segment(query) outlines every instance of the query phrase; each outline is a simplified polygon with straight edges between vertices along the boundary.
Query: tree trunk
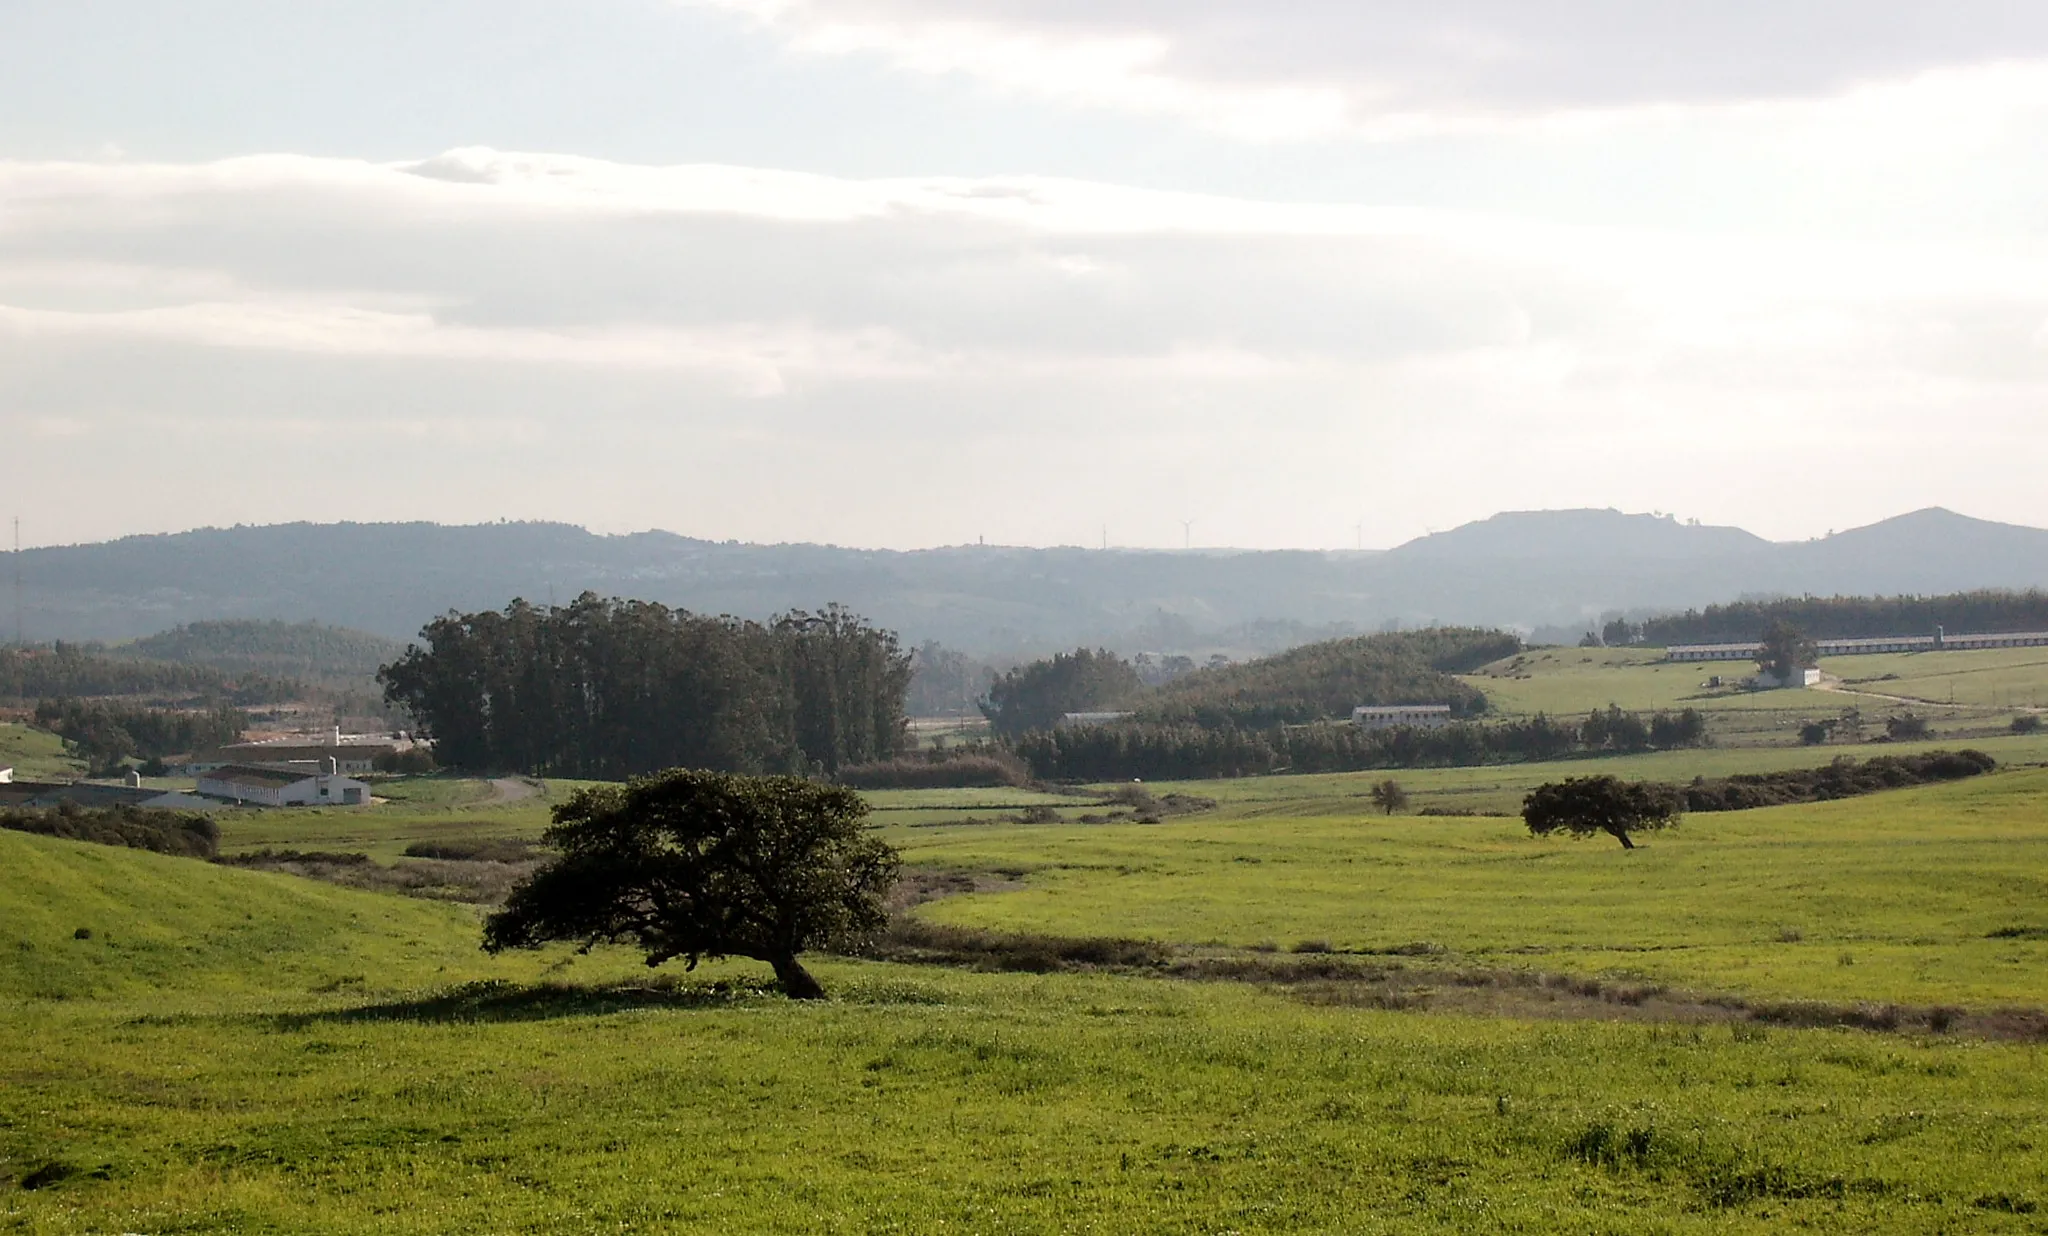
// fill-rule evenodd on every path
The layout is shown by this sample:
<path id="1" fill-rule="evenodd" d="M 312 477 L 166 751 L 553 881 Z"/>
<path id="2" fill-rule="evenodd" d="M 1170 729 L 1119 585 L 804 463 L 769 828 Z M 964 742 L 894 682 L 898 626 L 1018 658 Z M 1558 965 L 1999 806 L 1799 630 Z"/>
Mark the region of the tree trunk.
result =
<path id="1" fill-rule="evenodd" d="M 1624 849 L 1631 850 L 1636 848 L 1625 830 L 1616 830 L 1613 835 L 1617 837 L 1621 845 Z"/>
<path id="2" fill-rule="evenodd" d="M 790 998 L 800 1000 L 823 999 L 826 993 L 820 984 L 800 963 L 794 955 L 770 959 L 770 963 L 785 994 Z"/>

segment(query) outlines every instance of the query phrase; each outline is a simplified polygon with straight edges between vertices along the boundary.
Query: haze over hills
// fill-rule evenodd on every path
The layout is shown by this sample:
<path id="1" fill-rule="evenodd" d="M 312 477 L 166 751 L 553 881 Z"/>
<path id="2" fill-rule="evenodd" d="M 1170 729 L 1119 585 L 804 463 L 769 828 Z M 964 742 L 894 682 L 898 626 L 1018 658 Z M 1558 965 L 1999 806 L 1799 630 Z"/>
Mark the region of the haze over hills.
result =
<path id="1" fill-rule="evenodd" d="M 1891 594 L 2048 585 L 2048 532 L 1928 509 L 1811 542 L 1772 543 L 1735 528 L 1683 524 L 1668 517 L 1593 510 L 1504 513 L 1382 552 L 1082 550 L 963 546 L 909 552 L 704 541 L 660 531 L 603 537 L 566 524 L 300 524 L 209 529 L 23 552 L 24 628 L 29 639 L 131 639 L 193 621 L 224 618 L 316 620 L 404 640 L 439 612 L 500 607 L 513 597 L 565 601 L 584 590 L 751 618 L 838 601 L 904 634 L 984 654 L 1022 654 L 1090 642 L 1137 650 L 1228 643 L 1271 649 L 1335 633 L 1437 622 L 1576 629 L 1606 613 L 1670 610 L 1760 594 Z"/>

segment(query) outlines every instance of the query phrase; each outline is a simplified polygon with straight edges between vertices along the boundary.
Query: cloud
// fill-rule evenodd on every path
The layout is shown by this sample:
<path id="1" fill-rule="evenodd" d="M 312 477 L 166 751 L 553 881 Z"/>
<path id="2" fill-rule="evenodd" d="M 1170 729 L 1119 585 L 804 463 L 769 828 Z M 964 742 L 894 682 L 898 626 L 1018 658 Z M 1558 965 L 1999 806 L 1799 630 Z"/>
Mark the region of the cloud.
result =
<path id="1" fill-rule="evenodd" d="M 1380 542 L 1508 505 L 1633 505 L 1749 519 L 1756 459 L 1774 448 L 1839 453 L 1801 491 L 1870 505 L 1816 514 L 1823 526 L 1888 512 L 1898 475 L 1946 475 L 1976 457 L 1971 493 L 2024 504 L 2042 463 L 2030 426 L 2048 388 L 2048 254 L 2028 234 L 1690 230 L 1560 223 L 1492 213 L 1273 202 L 1036 177 L 848 179 L 737 166 L 652 166 L 474 148 L 391 163 L 276 155 L 190 164 L 0 163 L 0 419 L 21 430 L 22 478 L 59 510 L 60 450 L 121 445 L 98 466 L 135 509 L 217 518 L 540 515 L 731 536 L 913 545 L 948 539 L 1091 540 L 1105 518 L 1124 542 L 1178 543 L 1178 519 L 1199 509 L 1215 542 L 1348 545 L 1361 518 Z M 263 471 L 278 442 L 319 436 L 339 425 L 357 506 L 328 508 Z M 201 497 L 162 464 L 193 443 L 209 474 L 245 477 L 236 503 Z"/>
<path id="2" fill-rule="evenodd" d="M 1251 140 L 1325 138 L 1353 132 L 1386 135 L 1568 113 L 1676 105 L 1699 106 L 1825 96 L 1930 71 L 2048 57 L 2048 9 L 2000 0 L 1957 0 L 1937 7 L 1908 0 L 1795 0 L 1673 5 L 1591 0 L 1448 0 L 1426 5 L 1386 0 L 972 0 L 680 0 L 693 6 L 731 12 L 783 36 L 793 48 L 814 55 L 870 55 L 908 73 L 967 75 L 1005 91 L 1077 105 L 1170 116 Z"/>

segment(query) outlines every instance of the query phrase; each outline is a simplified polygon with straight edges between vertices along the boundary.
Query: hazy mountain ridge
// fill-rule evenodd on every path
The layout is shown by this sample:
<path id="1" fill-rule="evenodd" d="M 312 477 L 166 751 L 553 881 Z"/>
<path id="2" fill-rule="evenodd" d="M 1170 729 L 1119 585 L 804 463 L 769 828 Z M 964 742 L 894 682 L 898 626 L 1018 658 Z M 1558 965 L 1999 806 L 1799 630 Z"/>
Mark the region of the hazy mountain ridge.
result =
<path id="1" fill-rule="evenodd" d="M 1450 623 L 1531 627 L 1580 625 L 1604 612 L 1674 610 L 1759 594 L 1897 594 L 2048 585 L 2048 532 L 1929 509 L 1811 542 L 1770 543 L 1743 531 L 1610 511 L 1508 512 L 1375 554 L 1308 551 L 1165 551 L 963 546 L 913 551 L 712 542 L 659 531 L 603 537 L 563 523 L 293 525 L 209 529 L 22 553 L 29 638 L 130 639 L 209 618 L 312 620 L 406 640 L 437 613 L 498 608 L 513 597 L 565 601 L 584 590 L 751 618 L 838 601 L 916 641 L 932 639 L 975 652 L 1022 653 L 1092 642 L 1137 649 L 1227 628 L 1351 628 Z"/>

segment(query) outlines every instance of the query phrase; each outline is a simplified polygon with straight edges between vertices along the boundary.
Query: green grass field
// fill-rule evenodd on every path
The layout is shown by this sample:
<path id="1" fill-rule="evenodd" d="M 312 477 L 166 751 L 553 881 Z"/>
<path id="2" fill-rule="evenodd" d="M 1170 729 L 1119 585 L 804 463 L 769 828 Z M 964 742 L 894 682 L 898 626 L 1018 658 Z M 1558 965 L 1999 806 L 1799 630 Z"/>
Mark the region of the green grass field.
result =
<path id="1" fill-rule="evenodd" d="M 2010 767 L 1978 780 L 1803 807 L 1691 817 L 1626 854 L 1610 841 L 1533 840 L 1510 818 L 1377 817 L 1360 796 L 1377 774 L 1192 783 L 1217 808 L 1152 824 L 1016 824 L 1000 818 L 1076 798 L 1006 790 L 877 793 L 876 823 L 916 868 L 1011 873 L 991 889 L 922 905 L 924 919 L 1010 931 L 1152 937 L 1191 957 L 1394 966 L 1402 1000 L 1383 1008 L 1342 985 L 1201 981 L 1138 973 L 996 973 L 831 958 L 813 965 L 835 999 L 803 1006 L 768 992 L 766 967 L 740 962 L 650 972 L 623 949 L 489 956 L 479 951 L 479 908 L 0 831 L 0 1232 L 1593 1232 L 2040 1232 L 2048 1217 L 2048 1042 L 1973 1030 L 1786 1029 L 1681 993 L 1850 1007 L 1954 1005 L 1974 1015 L 2048 1006 L 2048 769 L 2048 738 L 1978 742 Z M 224 847 L 351 850 L 393 863 L 411 842 L 536 836 L 570 785 L 506 804 L 442 778 L 369 809 L 228 813 Z M 1667 779 L 1824 762 L 1843 748 L 1728 748 L 1601 760 L 1398 774 L 1423 805 L 1509 810 L 1537 780 L 1596 770 Z M 1558 1000 L 1544 983 L 1494 1007 L 1455 998 L 1472 972 L 1595 978 L 1673 988 L 1648 1004 Z M 1304 944 L 1370 955 L 1268 955 Z"/>
<path id="2" fill-rule="evenodd" d="M 2048 648 L 2016 648 L 1830 659 L 1823 664 L 1827 672 L 1838 676 L 1852 689 L 1943 704 L 1953 703 L 1970 708 L 2011 712 L 2048 706 Z"/>
<path id="3" fill-rule="evenodd" d="M 1709 714 L 1710 729 L 1719 742 L 1731 745 L 1791 745 L 1803 722 L 1837 717 L 1851 707 L 1863 712 L 1867 734 L 1881 733 L 1885 717 L 1910 710 L 1928 717 L 1939 734 L 1980 734 L 2006 725 L 2012 715 L 2048 700 L 2048 649 L 2012 649 L 1824 659 L 1821 670 L 1842 682 L 1844 690 L 1746 691 L 1735 685 L 1756 671 L 1752 663 L 1668 663 L 1658 648 L 1541 648 L 1490 665 L 1464 679 L 1487 695 L 1494 712 L 1503 716 L 1578 715 L 1614 704 L 1633 712 L 1695 708 Z M 1722 688 L 1707 685 L 1715 675 L 1724 679 Z"/>
<path id="4" fill-rule="evenodd" d="M 926 912 L 945 922 L 1073 935 L 1108 935 L 1240 948 L 1315 942 L 1339 950 L 1390 951 L 1427 943 L 1458 961 L 1650 980 L 1692 989 L 1774 998 L 1973 1005 L 2040 1004 L 2048 993 L 2048 771 L 2036 770 L 1812 806 L 1693 816 L 1628 853 L 1608 841 L 1532 839 L 1515 819 L 1382 818 L 1362 803 L 1314 814 L 1221 813 L 1184 822 L 1083 828 L 928 830 L 901 838 L 910 861 L 937 866 L 1028 871 L 1023 890 L 946 900 Z M 2035 938 L 1993 938 L 1991 933 L 2017 926 Z"/>
<path id="5" fill-rule="evenodd" d="M 12 767 L 17 779 L 69 781 L 82 776 L 85 770 L 84 763 L 66 756 L 61 739 L 49 732 L 18 724 L 0 724 L 0 768 Z"/>
<path id="6" fill-rule="evenodd" d="M 138 854 L 0 834 L 0 935 L 62 960 L 49 968 L 16 962 L 0 1001 L 9 1046 L 0 1070 L 0 1227 L 31 1232 L 916 1231 L 1776 1231 L 2035 1231 L 2048 1180 L 2048 1077 L 2037 1046 L 1855 1032 L 1457 1017 L 1316 1006 L 1253 987 L 1124 977 L 984 975 L 842 961 L 817 967 L 839 998 L 812 1008 L 763 994 L 754 967 L 721 965 L 679 983 L 653 982 L 617 951 L 488 958 L 476 952 L 473 912 Z"/>

